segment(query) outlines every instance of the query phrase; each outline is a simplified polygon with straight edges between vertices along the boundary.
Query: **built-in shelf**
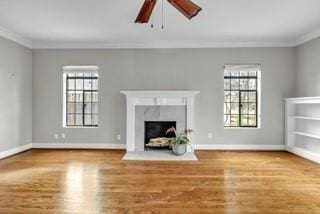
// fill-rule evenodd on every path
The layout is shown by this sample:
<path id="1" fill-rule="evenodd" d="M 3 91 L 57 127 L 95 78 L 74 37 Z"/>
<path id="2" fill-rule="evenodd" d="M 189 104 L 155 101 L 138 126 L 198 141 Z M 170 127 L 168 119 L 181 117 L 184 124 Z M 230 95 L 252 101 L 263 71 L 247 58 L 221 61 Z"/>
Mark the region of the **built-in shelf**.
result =
<path id="1" fill-rule="evenodd" d="M 286 98 L 285 100 L 287 104 L 320 104 L 320 97 L 300 97 L 296 98 Z"/>
<path id="2" fill-rule="evenodd" d="M 320 117 L 316 117 L 304 116 L 292 116 L 292 118 L 306 120 L 315 120 L 320 121 Z"/>
<path id="3" fill-rule="evenodd" d="M 303 136 L 317 139 L 320 139 L 320 136 L 316 135 L 303 132 L 293 131 L 295 132 L 291 132 L 294 134 Z"/>
<path id="4" fill-rule="evenodd" d="M 285 99 L 285 115 L 286 143 L 287 151 L 291 152 L 295 154 L 316 162 L 320 163 L 320 152 L 314 151 L 309 148 L 316 148 L 319 146 L 320 134 L 312 134 L 307 131 L 311 126 L 313 130 L 320 130 L 320 123 L 314 121 L 320 121 L 320 117 L 319 113 L 320 107 L 320 97 L 299 97 L 297 98 L 291 98 Z M 315 143 L 314 147 L 306 147 L 304 141 L 310 143 Z M 316 140 L 313 142 L 308 140 L 308 138 Z M 297 138 L 296 136 L 302 136 L 306 138 Z M 301 119 L 304 120 L 303 123 L 299 123 Z M 310 110 L 313 110 L 313 113 L 310 113 Z M 305 131 L 298 131 L 301 130 L 307 130 Z M 311 106 L 307 104 L 313 104 Z"/>

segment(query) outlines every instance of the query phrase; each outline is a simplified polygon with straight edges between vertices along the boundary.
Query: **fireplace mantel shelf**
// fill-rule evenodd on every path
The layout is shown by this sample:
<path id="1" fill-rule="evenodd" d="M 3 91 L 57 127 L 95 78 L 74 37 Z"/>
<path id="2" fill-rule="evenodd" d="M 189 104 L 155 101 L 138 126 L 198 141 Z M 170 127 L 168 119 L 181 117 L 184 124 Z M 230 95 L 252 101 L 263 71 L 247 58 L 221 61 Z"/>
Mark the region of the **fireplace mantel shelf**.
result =
<path id="1" fill-rule="evenodd" d="M 142 106 L 150 106 L 154 105 L 163 106 L 185 106 L 192 105 L 193 101 L 193 99 L 196 95 L 200 93 L 199 91 L 121 91 L 121 93 L 125 94 L 127 98 L 127 102 L 130 103 L 135 106 L 139 105 Z"/>
<path id="2" fill-rule="evenodd" d="M 186 106 L 187 113 L 186 116 L 186 122 L 187 128 L 194 129 L 194 100 L 195 96 L 199 94 L 199 91 L 121 91 L 121 93 L 126 95 L 127 111 L 127 133 L 126 140 L 127 152 L 135 152 L 136 148 L 135 141 L 135 107 L 138 106 Z"/>
<path id="3" fill-rule="evenodd" d="M 126 96 L 135 97 L 167 97 L 165 96 L 174 97 L 191 97 L 195 96 L 201 92 L 199 91 L 122 91 L 120 92 L 126 95 Z"/>

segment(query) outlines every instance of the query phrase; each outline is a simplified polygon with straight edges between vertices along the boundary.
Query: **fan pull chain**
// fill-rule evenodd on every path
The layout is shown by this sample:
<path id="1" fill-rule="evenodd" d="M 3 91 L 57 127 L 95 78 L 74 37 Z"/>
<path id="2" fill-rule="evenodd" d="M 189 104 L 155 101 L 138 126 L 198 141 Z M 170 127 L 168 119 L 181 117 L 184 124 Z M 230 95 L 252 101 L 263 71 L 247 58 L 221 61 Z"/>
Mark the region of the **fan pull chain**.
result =
<path id="1" fill-rule="evenodd" d="M 151 28 L 155 27 L 154 26 L 154 16 L 155 15 L 151 14 Z"/>
<path id="2" fill-rule="evenodd" d="M 163 0 L 162 1 L 162 24 L 161 28 L 164 29 L 164 5 Z"/>
<path id="3" fill-rule="evenodd" d="M 154 25 L 153 22 L 154 24 L 153 16 L 152 14 L 151 17 L 151 28 L 155 27 L 154 26 Z"/>

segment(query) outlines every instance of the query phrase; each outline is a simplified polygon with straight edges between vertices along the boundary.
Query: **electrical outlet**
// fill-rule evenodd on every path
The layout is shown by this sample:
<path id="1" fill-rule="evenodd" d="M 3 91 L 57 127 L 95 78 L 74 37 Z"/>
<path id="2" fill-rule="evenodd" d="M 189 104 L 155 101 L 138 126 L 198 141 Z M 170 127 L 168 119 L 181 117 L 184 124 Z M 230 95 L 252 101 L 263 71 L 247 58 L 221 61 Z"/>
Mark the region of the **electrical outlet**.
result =
<path id="1" fill-rule="evenodd" d="M 121 135 L 119 133 L 116 137 L 116 138 L 119 142 L 121 139 Z"/>
<path id="2" fill-rule="evenodd" d="M 62 133 L 61 136 L 62 139 L 65 139 L 66 138 L 66 134 L 64 133 Z"/>
<path id="3" fill-rule="evenodd" d="M 54 138 L 57 139 L 59 139 L 59 135 L 58 134 L 54 134 Z"/>
<path id="4" fill-rule="evenodd" d="M 208 133 L 208 138 L 210 139 L 214 138 L 213 137 L 212 133 Z"/>

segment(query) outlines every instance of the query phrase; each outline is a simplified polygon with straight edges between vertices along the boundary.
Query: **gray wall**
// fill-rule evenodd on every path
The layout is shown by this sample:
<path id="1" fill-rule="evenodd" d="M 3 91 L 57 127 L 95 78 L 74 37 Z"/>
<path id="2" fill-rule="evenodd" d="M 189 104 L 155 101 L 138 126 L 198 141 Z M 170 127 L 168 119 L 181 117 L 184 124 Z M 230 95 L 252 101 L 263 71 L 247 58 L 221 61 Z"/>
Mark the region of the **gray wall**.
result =
<path id="1" fill-rule="evenodd" d="M 296 88 L 296 95 L 300 97 L 316 96 L 320 96 L 320 68 L 319 70 L 320 64 L 320 37 L 310 41 L 304 44 L 297 47 L 297 63 L 296 65 L 297 69 Z"/>
<path id="2" fill-rule="evenodd" d="M 126 104 L 124 95 L 120 95 L 120 90 L 198 90 L 202 92 L 196 99 L 196 112 L 195 116 L 197 144 L 283 144 L 284 132 L 284 111 L 282 98 L 294 96 L 295 70 L 295 53 L 294 48 L 228 48 L 224 49 L 164 49 L 108 50 L 33 50 L 33 57 L 34 72 L 33 77 L 33 142 L 38 143 L 58 142 L 79 143 L 125 143 Z M 235 63 L 260 63 L 262 67 L 262 129 L 223 130 L 223 65 Z M 100 66 L 99 97 L 100 101 L 99 112 L 99 129 L 62 129 L 62 70 L 63 65 L 96 65 Z M 66 140 L 54 140 L 54 133 L 66 133 Z M 116 134 L 121 134 L 121 141 L 116 141 Z M 208 132 L 213 133 L 213 139 L 208 139 Z"/>
<path id="3" fill-rule="evenodd" d="M 4 38 L 0 37 L 0 103 L 1 101 L 0 110 L 0 117 L 1 121 L 0 126 L 0 152 L 6 150 L 30 143 L 32 142 L 32 51 L 11 41 Z"/>
<path id="4" fill-rule="evenodd" d="M 305 97 L 320 96 L 320 38 L 317 38 L 295 48 L 296 50 L 296 90 L 296 96 L 301 97 Z M 319 141 L 317 140 L 305 137 L 297 136 L 296 141 L 297 146 L 308 150 L 320 154 L 320 148 Z M 308 133 L 313 133 L 317 135 L 320 131 L 317 127 L 319 127 L 319 121 L 296 121 L 296 129 Z M 303 115 L 320 115 L 319 109 L 319 105 L 312 105 L 304 106 L 306 105 L 299 107 L 301 108 L 298 114 Z"/>

